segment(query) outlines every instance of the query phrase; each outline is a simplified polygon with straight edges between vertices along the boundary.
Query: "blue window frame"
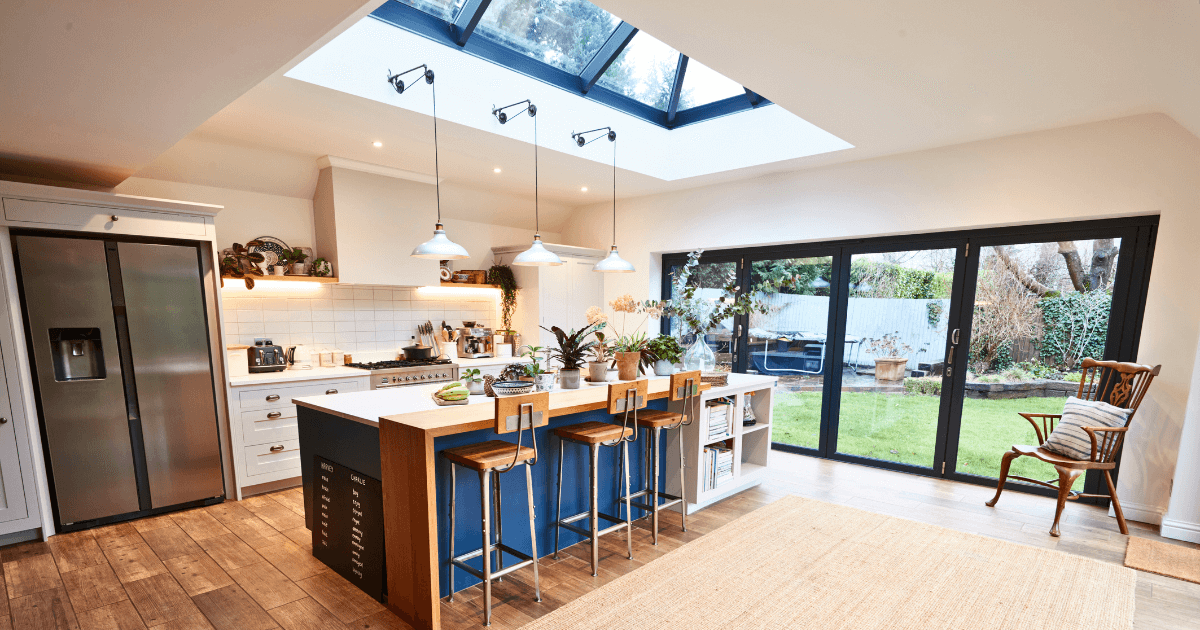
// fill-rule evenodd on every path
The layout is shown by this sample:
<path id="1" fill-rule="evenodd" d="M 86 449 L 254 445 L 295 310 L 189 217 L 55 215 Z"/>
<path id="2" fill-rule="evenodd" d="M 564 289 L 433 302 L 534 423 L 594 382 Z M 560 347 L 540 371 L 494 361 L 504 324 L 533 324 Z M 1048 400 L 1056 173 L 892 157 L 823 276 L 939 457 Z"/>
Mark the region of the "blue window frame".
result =
<path id="1" fill-rule="evenodd" d="M 714 76 L 732 82 L 696 62 L 692 67 L 699 68 L 692 82 L 686 82 L 689 58 L 585 0 L 390 0 L 371 13 L 375 19 L 460 50 L 663 127 L 670 129 L 772 104 L 748 88 L 728 97 L 729 85 L 722 85 L 716 100 L 700 99 L 696 106 L 690 106 L 691 88 L 700 76 L 711 82 Z"/>

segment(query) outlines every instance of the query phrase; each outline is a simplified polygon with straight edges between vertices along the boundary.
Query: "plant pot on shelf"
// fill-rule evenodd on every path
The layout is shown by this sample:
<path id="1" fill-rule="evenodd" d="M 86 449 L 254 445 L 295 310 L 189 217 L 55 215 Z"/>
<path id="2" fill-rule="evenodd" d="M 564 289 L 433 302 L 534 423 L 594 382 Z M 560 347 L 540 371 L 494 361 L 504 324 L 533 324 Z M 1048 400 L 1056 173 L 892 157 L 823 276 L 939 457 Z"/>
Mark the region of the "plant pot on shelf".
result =
<path id="1" fill-rule="evenodd" d="M 291 265 L 291 275 L 306 275 L 305 267 L 305 263 L 295 263 Z"/>
<path id="2" fill-rule="evenodd" d="M 564 368 L 559 370 L 560 380 L 560 386 L 564 389 L 579 389 L 580 387 L 581 370 L 577 368 L 575 369 L 568 369 Z"/>
<path id="3" fill-rule="evenodd" d="M 670 361 L 664 360 L 657 360 L 654 364 L 654 371 L 657 376 L 668 376 L 674 373 L 674 365 Z"/>
<path id="4" fill-rule="evenodd" d="M 904 378 L 908 359 L 901 357 L 880 357 L 874 359 L 876 368 L 875 377 L 876 381 L 902 381 Z"/>
<path id="5" fill-rule="evenodd" d="M 273 274 L 276 276 L 285 276 L 286 268 L 282 264 L 278 264 L 273 267 Z"/>
<path id="6" fill-rule="evenodd" d="M 636 380 L 641 356 L 641 352 L 616 352 L 615 356 L 618 369 L 618 379 L 623 381 Z"/>
<path id="7" fill-rule="evenodd" d="M 607 361 L 603 362 L 588 362 L 588 380 L 593 383 L 604 382 L 607 380 L 608 367 L 609 363 Z"/>

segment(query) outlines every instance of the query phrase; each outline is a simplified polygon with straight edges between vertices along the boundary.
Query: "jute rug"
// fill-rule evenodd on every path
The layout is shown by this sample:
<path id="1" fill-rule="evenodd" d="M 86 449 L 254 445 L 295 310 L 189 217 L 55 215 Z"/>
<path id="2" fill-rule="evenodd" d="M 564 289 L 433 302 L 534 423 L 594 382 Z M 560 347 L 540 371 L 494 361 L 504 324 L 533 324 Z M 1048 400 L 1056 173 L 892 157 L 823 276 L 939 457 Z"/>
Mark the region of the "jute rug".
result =
<path id="1" fill-rule="evenodd" d="M 1144 539 L 1131 536 L 1128 541 L 1124 565 L 1131 568 L 1200 584 L 1200 550 L 1158 541 Z"/>
<path id="2" fill-rule="evenodd" d="M 787 497 L 746 515 L 526 625 L 524 630 L 793 629 L 946 629 L 963 630 L 1049 628 L 1056 630 L 1127 630 L 1132 627 L 1136 571 L 1115 565 L 798 497 Z"/>

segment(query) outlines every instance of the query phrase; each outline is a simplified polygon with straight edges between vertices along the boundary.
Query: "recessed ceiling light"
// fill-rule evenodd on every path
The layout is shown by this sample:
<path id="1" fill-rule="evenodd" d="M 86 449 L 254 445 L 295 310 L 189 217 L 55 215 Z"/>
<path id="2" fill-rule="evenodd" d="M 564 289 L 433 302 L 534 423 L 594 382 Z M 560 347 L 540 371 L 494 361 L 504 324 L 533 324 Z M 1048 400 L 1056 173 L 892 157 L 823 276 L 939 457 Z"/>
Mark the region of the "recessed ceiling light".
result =
<path id="1" fill-rule="evenodd" d="M 583 192 L 587 192 L 588 190 L 589 189 L 585 186 L 581 188 L 582 193 Z"/>
<path id="2" fill-rule="evenodd" d="M 374 147 L 381 147 L 383 146 L 382 142 L 378 141 L 375 141 L 373 144 Z"/>
<path id="3" fill-rule="evenodd" d="M 497 167 L 498 168 L 494 168 L 493 171 L 495 173 L 501 173 L 501 169 Z"/>

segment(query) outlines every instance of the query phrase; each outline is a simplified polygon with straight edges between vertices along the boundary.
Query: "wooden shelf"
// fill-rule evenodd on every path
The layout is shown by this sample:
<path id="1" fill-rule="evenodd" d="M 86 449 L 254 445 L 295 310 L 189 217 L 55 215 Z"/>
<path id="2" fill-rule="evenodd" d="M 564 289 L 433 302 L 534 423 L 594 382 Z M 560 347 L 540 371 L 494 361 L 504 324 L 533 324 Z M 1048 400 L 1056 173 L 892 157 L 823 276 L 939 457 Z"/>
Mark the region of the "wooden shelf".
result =
<path id="1" fill-rule="evenodd" d="M 297 276 L 282 276 L 266 275 L 264 276 L 250 276 L 256 283 L 262 281 L 306 282 L 331 283 L 338 283 L 338 277 Z M 243 279 L 229 276 L 221 276 L 225 280 L 239 281 Z"/>
<path id="2" fill-rule="evenodd" d="M 443 287 L 466 288 L 487 289 L 499 289 L 499 285 L 485 284 L 463 283 L 445 281 L 441 281 L 440 285 Z"/>
<path id="3" fill-rule="evenodd" d="M 743 426 L 741 433 L 744 435 L 756 431 L 771 427 L 769 423 L 764 423 L 760 422 L 753 425 L 747 426 Z"/>

